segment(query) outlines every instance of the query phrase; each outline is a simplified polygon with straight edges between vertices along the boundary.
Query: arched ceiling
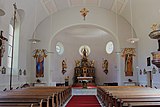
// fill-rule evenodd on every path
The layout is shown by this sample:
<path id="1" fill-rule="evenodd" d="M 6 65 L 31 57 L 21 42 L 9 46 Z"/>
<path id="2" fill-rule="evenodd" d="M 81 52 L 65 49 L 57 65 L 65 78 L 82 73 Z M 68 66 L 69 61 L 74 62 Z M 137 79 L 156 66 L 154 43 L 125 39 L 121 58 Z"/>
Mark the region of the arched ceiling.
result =
<path id="1" fill-rule="evenodd" d="M 123 11 L 123 10 L 128 0 L 41 0 L 41 2 L 44 8 L 48 14 L 51 14 L 57 11 L 62 10 L 66 8 L 68 8 L 78 6 L 94 6 L 107 9 L 109 10 L 116 11 L 117 8 L 119 14 L 120 13 Z"/>
<path id="2" fill-rule="evenodd" d="M 62 30 L 63 31 L 61 31 L 55 36 L 59 36 L 64 35 L 71 38 L 84 39 L 89 38 L 87 39 L 91 38 L 95 38 L 95 39 L 100 37 L 104 38 L 102 37 L 109 38 L 113 36 L 109 33 L 95 26 L 89 25 L 75 25 L 77 26 L 72 26 Z"/>

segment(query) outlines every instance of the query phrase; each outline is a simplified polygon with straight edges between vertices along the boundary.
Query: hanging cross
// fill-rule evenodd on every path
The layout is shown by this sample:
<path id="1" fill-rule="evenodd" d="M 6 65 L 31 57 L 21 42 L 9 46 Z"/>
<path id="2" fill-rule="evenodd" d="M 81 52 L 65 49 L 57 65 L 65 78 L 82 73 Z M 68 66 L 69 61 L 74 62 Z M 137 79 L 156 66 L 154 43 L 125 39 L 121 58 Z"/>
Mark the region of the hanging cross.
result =
<path id="1" fill-rule="evenodd" d="M 80 12 L 81 14 L 84 18 L 85 21 L 85 18 L 87 14 L 87 13 L 90 11 L 85 8 L 83 8 L 83 10 L 82 8 Z"/>

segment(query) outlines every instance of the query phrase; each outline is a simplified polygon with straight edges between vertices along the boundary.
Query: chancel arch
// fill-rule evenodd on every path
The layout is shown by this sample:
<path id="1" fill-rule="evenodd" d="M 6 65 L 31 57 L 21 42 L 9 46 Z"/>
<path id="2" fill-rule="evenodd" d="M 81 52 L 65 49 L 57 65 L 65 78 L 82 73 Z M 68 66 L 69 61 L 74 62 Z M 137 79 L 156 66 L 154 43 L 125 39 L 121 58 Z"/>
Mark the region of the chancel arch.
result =
<path id="1" fill-rule="evenodd" d="M 78 25 L 69 27 L 64 29 L 55 35 L 54 38 L 51 43 L 51 51 L 55 52 L 54 55 L 50 55 L 52 56 L 51 61 L 52 64 L 53 62 L 55 66 L 50 66 L 50 69 L 52 69 L 52 74 L 51 76 L 52 82 L 63 82 L 65 77 L 69 76 L 69 83 L 72 84 L 74 83 L 74 76 L 76 64 L 75 62 L 76 60 L 80 60 L 83 58 L 82 57 L 79 52 L 79 48 L 82 46 L 89 46 L 90 48 L 90 54 L 87 56 L 88 60 L 93 61 L 94 59 L 95 75 L 95 82 L 98 84 L 102 84 L 105 82 L 103 81 L 110 82 L 117 82 L 119 81 L 118 78 L 120 72 L 117 72 L 118 63 L 117 62 L 117 55 L 115 52 L 118 50 L 116 50 L 118 47 L 117 39 L 110 33 L 105 30 L 102 30 L 103 28 L 98 27 L 94 25 L 88 25 L 84 24 L 86 25 Z M 113 41 L 115 48 L 114 52 L 112 54 L 107 54 L 106 51 L 106 45 L 109 41 Z M 57 42 L 61 42 L 64 46 L 64 53 L 61 55 L 60 55 L 56 53 L 55 46 Z M 105 74 L 102 67 L 103 59 L 107 59 L 109 63 L 109 70 L 108 74 Z M 67 72 L 63 75 L 61 72 L 61 63 L 63 59 L 66 59 L 67 67 Z M 110 77 L 115 77 L 113 78 Z"/>
<path id="2" fill-rule="evenodd" d="M 41 40 L 43 40 L 38 45 L 39 48 L 44 48 L 48 50 L 49 51 L 54 52 L 54 54 L 50 54 L 46 60 L 46 67 L 46 77 L 43 78 L 44 80 L 49 82 L 49 84 L 53 82 L 59 81 L 63 81 L 65 76 L 61 75 L 61 74 L 60 69 L 56 68 L 52 68 L 54 64 L 56 67 L 60 66 L 61 61 L 56 56 L 55 48 L 57 37 L 65 37 L 58 42 L 62 42 L 64 46 L 64 50 L 65 50 L 63 55 L 61 55 L 62 60 L 66 58 L 67 60 L 68 65 L 69 63 L 67 70 L 69 71 L 73 71 L 74 66 L 73 68 L 74 60 L 78 58 L 76 58 L 72 61 L 68 59 L 65 52 L 69 52 L 66 50 L 66 46 L 69 45 L 75 46 L 71 43 L 74 42 L 79 42 L 71 39 L 67 44 L 67 40 L 71 35 L 66 35 L 67 33 L 66 32 L 62 34 L 63 30 L 78 26 L 89 26 L 94 27 L 110 34 L 112 38 L 114 38 L 113 42 L 115 46 L 114 52 L 110 55 L 115 55 L 117 60 L 118 61 L 113 61 L 116 63 L 115 66 L 112 65 L 114 69 L 115 74 L 119 76 L 113 77 L 111 78 L 117 78 L 119 84 L 123 84 L 123 80 L 127 80 L 127 77 L 123 76 L 124 70 L 124 64 L 120 54 L 116 54 L 126 47 L 136 47 L 136 44 L 131 44 L 127 42 L 126 43 L 126 38 L 130 38 L 131 34 L 130 29 L 131 26 L 128 24 L 127 20 L 122 17 L 118 15 L 118 24 L 116 24 L 116 17 L 115 13 L 106 10 L 101 8 L 89 8 L 92 10 L 92 9 L 98 13 L 105 13 L 102 15 L 98 15 L 94 14 L 91 12 L 90 14 L 85 21 L 81 19 L 81 17 L 77 14 L 70 14 L 76 11 L 79 11 L 80 7 L 72 7 L 74 8 L 70 9 L 63 10 L 48 17 L 40 23 L 36 30 L 37 34 L 39 34 L 35 36 L 37 37 Z M 97 63 L 97 67 L 98 65 L 100 69 L 102 69 L 102 60 L 106 58 L 107 54 L 108 53 L 105 53 L 105 47 L 106 43 L 110 40 L 106 40 L 104 46 L 104 50 L 103 51 L 105 54 L 100 58 L 98 59 L 101 63 Z M 78 56 L 78 50 L 74 50 L 73 52 L 69 54 L 73 56 L 72 53 L 76 53 Z M 97 42 L 91 46 L 97 47 L 96 48 L 100 49 L 101 48 L 96 46 L 99 46 L 96 44 Z M 131 79 L 137 79 L 136 76 L 136 71 L 134 75 Z M 70 76 L 70 83 L 71 83 L 73 75 L 74 74 L 68 74 L 72 76 Z M 83 41 L 82 41 L 80 45 L 84 44 L 89 45 Z M 57 73 L 61 76 L 54 77 L 54 76 L 58 74 Z M 99 80 L 98 80 L 100 84 L 103 81 Z M 80 46 L 77 46 L 77 49 L 79 49 Z M 107 76 L 111 77 L 109 73 Z M 105 80 L 106 76 L 102 78 Z M 99 38 L 99 39 L 104 40 L 103 38 Z M 97 18 L 102 20 L 96 20 Z M 58 60 L 55 63 L 54 60 Z M 93 16 L 92 18 L 89 16 Z M 57 35 L 61 34 L 61 36 Z M 74 38 L 75 36 L 72 35 Z M 73 20 L 68 20 L 71 19 Z M 112 81 L 107 81 L 110 82 Z"/>

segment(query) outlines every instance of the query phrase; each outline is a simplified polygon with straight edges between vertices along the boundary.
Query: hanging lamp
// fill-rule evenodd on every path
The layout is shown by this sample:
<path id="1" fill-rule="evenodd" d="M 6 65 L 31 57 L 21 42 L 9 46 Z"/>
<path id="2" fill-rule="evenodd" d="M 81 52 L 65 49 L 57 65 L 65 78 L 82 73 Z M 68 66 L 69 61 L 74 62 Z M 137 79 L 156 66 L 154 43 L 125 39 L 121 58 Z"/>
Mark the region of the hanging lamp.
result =
<path id="1" fill-rule="evenodd" d="M 140 40 L 138 39 L 140 38 L 133 37 L 133 30 L 132 25 L 133 27 L 133 21 L 132 16 L 133 18 L 132 13 L 132 7 L 131 0 L 130 1 L 130 16 L 131 26 L 130 24 L 131 28 L 131 38 L 127 39 L 127 41 L 133 44 L 134 43 Z"/>
<path id="2" fill-rule="evenodd" d="M 37 44 L 35 43 L 40 42 L 40 40 L 35 38 L 36 32 L 37 27 L 35 28 L 37 20 L 37 1 L 35 1 L 35 21 L 34 26 L 35 30 L 34 30 L 32 38 L 28 40 L 34 44 Z"/>

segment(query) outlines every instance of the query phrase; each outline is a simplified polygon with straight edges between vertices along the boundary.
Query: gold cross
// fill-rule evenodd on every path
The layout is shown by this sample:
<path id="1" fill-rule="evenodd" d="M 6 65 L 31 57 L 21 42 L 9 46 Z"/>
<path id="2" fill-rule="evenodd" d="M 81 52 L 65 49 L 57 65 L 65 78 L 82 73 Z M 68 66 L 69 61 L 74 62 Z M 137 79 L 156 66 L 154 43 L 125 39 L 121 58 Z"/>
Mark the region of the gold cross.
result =
<path id="1" fill-rule="evenodd" d="M 85 18 L 87 14 L 87 13 L 90 11 L 85 8 L 84 8 L 80 10 L 81 15 L 84 17 L 84 21 L 85 19 Z"/>

